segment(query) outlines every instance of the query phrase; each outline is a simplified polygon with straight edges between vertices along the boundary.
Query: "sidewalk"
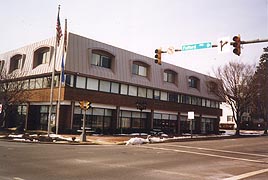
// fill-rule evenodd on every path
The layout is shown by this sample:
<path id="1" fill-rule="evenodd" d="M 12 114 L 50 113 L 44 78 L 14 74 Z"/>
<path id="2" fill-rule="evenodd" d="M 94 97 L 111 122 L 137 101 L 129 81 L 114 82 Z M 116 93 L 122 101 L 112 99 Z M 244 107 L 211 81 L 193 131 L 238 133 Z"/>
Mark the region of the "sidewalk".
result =
<path id="1" fill-rule="evenodd" d="M 30 133 L 19 134 L 7 132 L 0 132 L 0 140 L 5 140 L 19 142 L 42 143 L 66 144 L 81 145 L 132 145 L 150 143 L 176 142 L 183 141 L 206 140 L 216 139 L 231 138 L 239 138 L 235 136 L 233 136 L 235 132 L 234 130 L 226 130 L 225 134 L 215 135 L 193 135 L 191 139 L 191 134 L 184 134 L 180 136 L 173 136 L 171 137 L 166 135 L 160 136 L 151 136 L 143 133 L 141 137 L 139 134 L 111 135 L 110 136 L 104 135 L 91 135 L 86 137 L 87 142 L 80 142 L 80 135 L 71 135 L 67 134 L 63 135 L 50 134 L 50 137 L 47 136 L 47 134 L 28 134 Z M 247 131 L 241 130 L 241 137 L 254 137 L 263 135 L 263 131 Z"/>

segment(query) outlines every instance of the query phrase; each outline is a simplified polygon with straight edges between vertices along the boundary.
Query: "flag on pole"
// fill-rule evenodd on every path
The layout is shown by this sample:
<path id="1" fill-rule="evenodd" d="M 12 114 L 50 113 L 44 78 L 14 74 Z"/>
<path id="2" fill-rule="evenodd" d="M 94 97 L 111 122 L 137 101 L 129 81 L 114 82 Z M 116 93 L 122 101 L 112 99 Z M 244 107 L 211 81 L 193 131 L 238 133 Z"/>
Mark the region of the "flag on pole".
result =
<path id="1" fill-rule="evenodd" d="M 60 8 L 59 6 L 58 11 L 57 23 L 56 27 L 57 33 L 56 37 L 57 41 L 57 46 L 59 46 L 61 37 L 62 35 L 62 31 L 61 27 L 59 14 L 60 12 Z"/>
<path id="2" fill-rule="evenodd" d="M 64 55 L 62 56 L 61 69 L 61 83 L 64 83 L 65 82 L 64 71 Z"/>
<path id="3" fill-rule="evenodd" d="M 65 19 L 65 24 L 64 39 L 64 43 L 63 47 L 64 45 L 63 50 L 62 58 L 61 67 L 61 84 L 62 82 L 64 85 L 65 80 L 64 73 L 64 56 L 67 49 L 67 19 Z"/>
<path id="4" fill-rule="evenodd" d="M 67 49 L 67 19 L 65 19 L 65 26 L 64 39 L 64 50 L 66 53 Z"/>

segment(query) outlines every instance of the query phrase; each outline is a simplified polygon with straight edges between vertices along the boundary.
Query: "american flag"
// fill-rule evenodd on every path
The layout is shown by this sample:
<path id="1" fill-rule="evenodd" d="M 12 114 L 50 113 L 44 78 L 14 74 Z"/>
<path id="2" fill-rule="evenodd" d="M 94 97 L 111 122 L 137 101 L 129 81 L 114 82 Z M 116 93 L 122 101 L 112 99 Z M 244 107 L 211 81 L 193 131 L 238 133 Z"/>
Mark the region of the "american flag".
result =
<path id="1" fill-rule="evenodd" d="M 60 7 L 58 11 L 57 23 L 56 27 L 57 33 L 56 37 L 57 39 L 57 44 L 59 47 L 61 37 L 62 35 L 62 31 L 60 21 L 59 15 L 60 9 Z"/>

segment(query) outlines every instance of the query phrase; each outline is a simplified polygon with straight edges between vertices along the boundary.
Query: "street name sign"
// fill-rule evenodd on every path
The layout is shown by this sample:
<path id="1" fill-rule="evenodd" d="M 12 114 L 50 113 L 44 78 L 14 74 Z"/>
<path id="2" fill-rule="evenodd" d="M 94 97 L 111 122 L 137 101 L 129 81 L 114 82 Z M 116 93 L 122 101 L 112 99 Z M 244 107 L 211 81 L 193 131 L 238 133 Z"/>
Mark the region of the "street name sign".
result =
<path id="1" fill-rule="evenodd" d="M 195 50 L 201 49 L 210 48 L 212 47 L 212 43 L 210 42 L 206 42 L 204 43 L 192 44 L 186 45 L 182 45 L 182 49 L 181 49 L 182 51 Z"/>

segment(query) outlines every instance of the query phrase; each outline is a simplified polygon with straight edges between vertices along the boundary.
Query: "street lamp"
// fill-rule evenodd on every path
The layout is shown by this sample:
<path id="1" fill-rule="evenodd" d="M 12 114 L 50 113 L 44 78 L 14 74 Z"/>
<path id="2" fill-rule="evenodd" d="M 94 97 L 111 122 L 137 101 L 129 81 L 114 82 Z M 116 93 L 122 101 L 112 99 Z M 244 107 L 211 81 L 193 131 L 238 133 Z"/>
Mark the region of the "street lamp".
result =
<path id="1" fill-rule="evenodd" d="M 141 129 L 142 115 L 142 111 L 146 109 L 147 103 L 144 101 L 137 101 L 136 104 L 137 109 L 140 110 L 140 137 L 141 135 Z"/>

